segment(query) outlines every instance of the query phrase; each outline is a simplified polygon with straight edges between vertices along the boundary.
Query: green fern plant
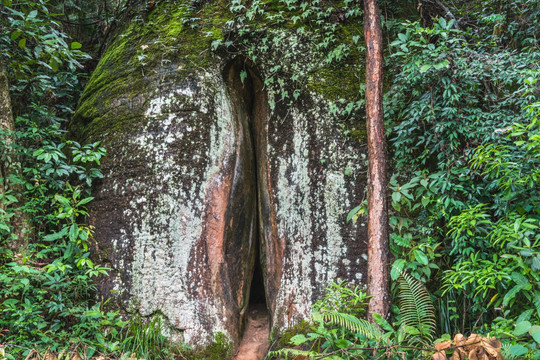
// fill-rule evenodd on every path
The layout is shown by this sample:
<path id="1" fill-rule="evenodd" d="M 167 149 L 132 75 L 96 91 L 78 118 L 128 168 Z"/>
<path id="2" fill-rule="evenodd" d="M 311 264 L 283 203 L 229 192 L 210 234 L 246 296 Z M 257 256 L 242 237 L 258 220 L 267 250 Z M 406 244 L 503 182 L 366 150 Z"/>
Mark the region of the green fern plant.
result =
<path id="1" fill-rule="evenodd" d="M 281 349 L 269 352 L 265 358 L 266 359 L 282 358 L 289 359 L 289 357 L 304 356 L 309 359 L 314 359 L 316 355 L 320 355 L 316 352 L 312 351 L 301 350 L 289 348 L 284 348 L 282 349 Z"/>
<path id="2" fill-rule="evenodd" d="M 429 294 L 423 283 L 415 279 L 409 274 L 402 272 L 398 279 L 399 291 L 399 305 L 401 317 L 401 325 L 404 326 L 407 334 L 412 336 L 419 341 L 432 341 L 436 330 L 435 308 L 432 302 Z"/>
<path id="3" fill-rule="evenodd" d="M 324 307 L 315 307 L 318 311 L 312 311 L 312 331 L 306 335 L 300 334 L 293 336 L 290 340 L 290 345 L 303 346 L 303 350 L 286 348 L 270 352 L 267 359 L 282 358 L 288 359 L 300 355 L 304 356 L 308 359 L 318 359 L 324 354 L 332 355 L 328 359 L 358 359 L 377 358 L 381 356 L 397 355 L 396 351 L 402 354 L 415 355 L 418 351 L 414 349 L 400 348 L 400 344 L 407 344 L 432 341 L 436 329 L 435 312 L 429 293 L 421 282 L 413 278 L 409 274 L 402 272 L 398 279 L 399 289 L 399 301 L 401 317 L 400 326 L 396 329 L 381 316 L 375 313 L 373 317 L 376 324 L 373 324 L 350 313 L 331 309 L 326 302 Z M 373 354 L 373 347 L 381 347 L 377 354 Z M 331 291 L 339 291 L 342 286 Z"/>
<path id="4" fill-rule="evenodd" d="M 314 312 L 312 315 L 313 320 L 316 321 L 322 320 L 328 324 L 338 326 L 346 329 L 354 333 L 358 333 L 363 335 L 370 340 L 382 340 L 382 334 L 380 330 L 366 320 L 360 319 L 353 315 L 345 313 L 333 311 L 327 311 L 320 313 Z"/>
<path id="5" fill-rule="evenodd" d="M 286 348 L 269 352 L 267 359 L 289 359 L 300 355 L 308 359 L 317 359 L 325 355 L 325 359 L 343 359 L 345 352 L 348 358 L 364 358 L 364 350 L 356 347 L 368 347 L 388 340 L 377 326 L 359 318 L 359 314 L 365 313 L 367 295 L 364 290 L 358 287 L 352 287 L 344 282 L 334 283 L 327 290 L 327 294 L 313 306 L 311 331 L 305 335 L 300 333 L 290 338 L 290 344 L 304 347 L 300 349 Z M 354 306 L 346 306 L 351 304 Z"/>

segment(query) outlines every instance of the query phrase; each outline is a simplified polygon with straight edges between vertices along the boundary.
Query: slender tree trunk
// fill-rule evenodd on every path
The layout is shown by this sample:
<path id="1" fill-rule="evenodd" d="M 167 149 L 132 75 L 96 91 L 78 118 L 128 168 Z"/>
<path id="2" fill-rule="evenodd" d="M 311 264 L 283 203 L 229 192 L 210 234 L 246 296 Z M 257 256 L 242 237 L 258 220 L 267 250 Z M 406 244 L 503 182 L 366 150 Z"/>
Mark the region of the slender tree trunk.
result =
<path id="1" fill-rule="evenodd" d="M 13 210 L 10 215 L 9 207 L 4 204 L 5 197 L 11 190 L 11 195 L 18 197 L 19 201 L 9 206 L 10 207 L 21 205 L 22 191 L 23 189 L 18 185 L 10 181 L 10 176 L 21 174 L 21 167 L 13 147 L 14 143 L 13 134 L 14 126 L 7 75 L 0 62 L 0 219 L 12 225 L 13 229 L 12 238 L 8 245 L 12 250 L 17 251 L 27 243 L 27 239 L 29 223 L 27 215 L 18 209 Z"/>
<path id="2" fill-rule="evenodd" d="M 383 96 L 383 65 L 382 32 L 379 9 L 378 0 L 364 0 L 364 32 L 367 50 L 366 61 L 366 107 L 369 169 L 368 194 L 368 292 L 371 297 L 368 306 L 368 318 L 372 320 L 372 314 L 377 313 L 385 317 L 389 314 L 390 305 L 388 259 L 389 254 L 388 235 L 388 220 L 386 190 L 387 186 L 386 165 L 386 150 L 384 129 L 382 100 Z"/>
<path id="3" fill-rule="evenodd" d="M 8 181 L 9 155 L 7 149 L 11 147 L 12 139 L 9 133 L 12 132 L 14 127 L 9 92 L 7 77 L 0 62 L 0 144 L 0 199 L 3 199 L 8 190 Z M 0 211 L 5 210 L 5 204 L 0 200 Z"/>

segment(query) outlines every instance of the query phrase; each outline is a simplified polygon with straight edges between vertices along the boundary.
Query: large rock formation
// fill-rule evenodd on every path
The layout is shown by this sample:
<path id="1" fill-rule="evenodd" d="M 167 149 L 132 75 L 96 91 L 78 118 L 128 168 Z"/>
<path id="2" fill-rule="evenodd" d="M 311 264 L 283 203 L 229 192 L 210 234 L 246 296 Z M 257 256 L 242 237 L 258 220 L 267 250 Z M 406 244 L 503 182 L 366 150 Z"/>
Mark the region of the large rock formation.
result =
<path id="1" fill-rule="evenodd" d="M 126 312 L 148 316 L 160 314 L 166 318 L 173 337 L 192 343 L 202 343 L 220 331 L 237 343 L 250 299 L 250 286 L 256 262 L 260 262 L 272 327 L 279 330 L 307 317 L 311 306 L 331 280 L 342 278 L 361 283 L 365 277 L 366 253 L 365 227 L 345 222 L 348 211 L 363 200 L 365 184 L 365 157 L 361 130 L 350 132 L 350 122 L 337 111 L 359 99 L 359 81 L 354 79 L 359 56 L 338 67 L 324 62 L 324 55 L 295 27 L 259 29 L 257 35 L 243 36 L 233 14 L 220 3 L 209 2 L 194 10 L 162 2 L 148 15 L 136 17 L 108 48 L 86 88 L 70 129 L 82 141 L 102 141 L 108 152 L 102 167 L 105 177 L 95 190 L 90 222 L 95 228 L 95 257 L 112 268 L 111 276 L 100 285 L 100 293 L 114 297 Z M 356 106 L 341 113 L 362 122 Z M 267 40 L 279 38 L 256 57 L 248 49 L 262 49 Z M 295 74 L 304 74 L 300 81 Z"/>

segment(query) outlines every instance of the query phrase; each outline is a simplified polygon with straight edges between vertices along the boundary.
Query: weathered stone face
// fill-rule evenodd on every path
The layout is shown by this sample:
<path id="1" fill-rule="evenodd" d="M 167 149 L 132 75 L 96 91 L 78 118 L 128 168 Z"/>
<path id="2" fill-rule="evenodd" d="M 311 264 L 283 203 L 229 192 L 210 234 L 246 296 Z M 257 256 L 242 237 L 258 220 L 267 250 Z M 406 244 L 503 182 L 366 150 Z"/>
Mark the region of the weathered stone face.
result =
<path id="1" fill-rule="evenodd" d="M 249 290 L 255 262 L 261 261 L 267 302 L 273 328 L 282 329 L 309 316 L 310 307 L 330 281 L 340 278 L 362 283 L 366 261 L 365 232 L 360 220 L 358 225 L 347 224 L 345 218 L 350 209 L 361 202 L 365 185 L 365 156 L 362 145 L 344 135 L 330 110 L 330 101 L 318 92 L 305 89 L 293 104 L 281 106 L 279 94 L 263 84 L 273 59 L 261 59 L 256 65 L 243 59 L 242 54 L 212 51 L 209 42 L 193 44 L 202 41 L 192 33 L 178 30 L 173 41 L 167 36 L 181 25 L 173 11 L 165 11 L 150 25 L 133 24 L 111 45 L 98 66 L 84 94 L 71 129 L 80 139 L 102 140 L 109 153 L 103 164 L 104 179 L 95 189 L 95 200 L 91 210 L 91 222 L 95 229 L 95 256 L 112 268 L 111 276 L 101 284 L 100 291 L 104 296 L 113 296 L 127 312 L 147 316 L 162 314 L 167 318 L 172 337 L 198 345 L 220 330 L 237 344 L 249 301 Z M 138 61 L 141 50 L 153 58 L 144 64 Z M 260 259 L 256 259 L 257 246 L 260 250 Z M 291 66 L 302 66 L 289 59 Z"/>

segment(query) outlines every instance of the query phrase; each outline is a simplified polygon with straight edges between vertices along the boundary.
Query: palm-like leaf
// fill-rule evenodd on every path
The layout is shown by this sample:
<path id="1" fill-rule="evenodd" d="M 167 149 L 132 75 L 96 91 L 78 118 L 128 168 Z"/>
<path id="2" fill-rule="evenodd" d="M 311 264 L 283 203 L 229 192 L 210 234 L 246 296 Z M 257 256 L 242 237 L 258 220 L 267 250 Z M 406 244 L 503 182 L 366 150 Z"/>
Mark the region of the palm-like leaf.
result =
<path id="1" fill-rule="evenodd" d="M 332 324 L 340 326 L 345 328 L 351 331 L 356 333 L 360 333 L 369 339 L 380 340 L 382 339 L 382 335 L 379 329 L 372 324 L 365 320 L 359 319 L 353 315 L 339 312 L 331 311 L 326 311 L 320 314 L 324 320 Z"/>
<path id="2" fill-rule="evenodd" d="M 411 277 L 411 276 L 403 271 L 398 280 L 400 290 L 399 295 L 399 300 L 402 325 L 413 327 L 419 331 L 421 339 L 426 340 L 432 340 L 436 329 L 435 309 L 428 292 L 423 283 Z"/>
<path id="3" fill-rule="evenodd" d="M 309 359 L 313 359 L 315 355 L 319 355 L 315 352 L 311 351 L 307 351 L 295 349 L 288 348 L 284 348 L 282 349 L 281 349 L 269 352 L 265 358 L 266 359 L 281 358 L 283 357 L 287 359 L 291 356 L 295 357 L 298 356 L 304 356 Z"/>

